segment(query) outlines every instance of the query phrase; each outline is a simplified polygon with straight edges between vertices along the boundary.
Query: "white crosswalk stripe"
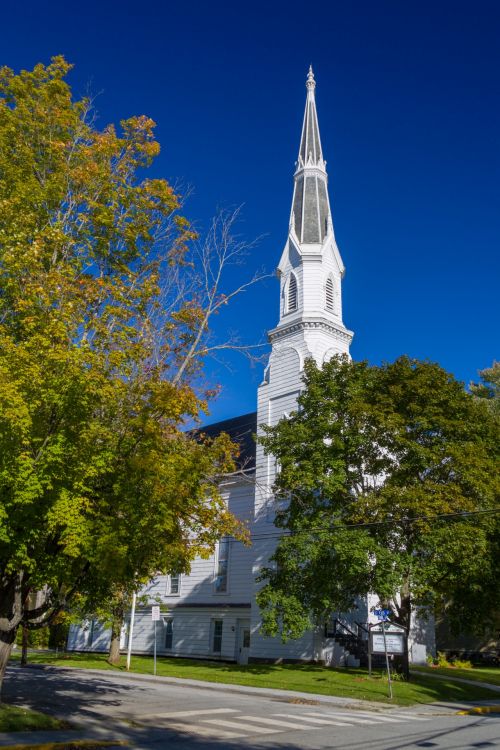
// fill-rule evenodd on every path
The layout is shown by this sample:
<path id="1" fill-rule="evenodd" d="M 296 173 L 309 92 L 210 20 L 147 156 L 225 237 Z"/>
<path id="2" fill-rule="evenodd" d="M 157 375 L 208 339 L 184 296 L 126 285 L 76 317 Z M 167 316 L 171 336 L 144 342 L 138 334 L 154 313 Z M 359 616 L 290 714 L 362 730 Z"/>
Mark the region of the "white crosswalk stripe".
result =
<path id="1" fill-rule="evenodd" d="M 370 720 L 373 723 L 381 722 L 394 723 L 401 723 L 405 721 L 404 719 L 393 717 L 393 715 L 388 716 L 379 712 L 372 712 L 374 713 L 358 711 L 357 710 L 349 713 L 349 721 L 351 720 L 351 716 Z M 346 716 L 343 713 L 337 712 L 337 715 Z M 334 712 L 328 712 L 331 713 L 336 713 Z"/>
<path id="2" fill-rule="evenodd" d="M 143 715 L 139 718 L 146 719 L 179 719 L 199 716 L 205 714 L 231 714 L 238 713 L 237 709 L 223 708 L 213 708 L 211 709 L 205 709 L 187 710 L 168 712 L 160 712 Z"/>
<path id="3" fill-rule="evenodd" d="M 300 730 L 310 729 L 311 727 L 306 725 L 302 723 L 298 723 L 301 719 L 301 717 L 292 717 L 297 720 L 296 722 L 286 721 L 275 718 L 275 716 L 271 717 L 242 716 L 237 719 L 254 721 L 259 723 L 268 724 L 272 726 L 287 728 L 287 729 Z"/>
<path id="4" fill-rule="evenodd" d="M 313 724 L 322 725 L 350 726 L 353 726 L 349 719 L 348 721 L 339 721 L 335 719 L 328 719 L 325 714 L 324 718 L 315 718 L 309 715 L 302 715 L 301 718 L 303 721 L 306 720 Z M 284 713 L 279 713 L 275 715 L 282 717 L 295 718 L 297 717 L 292 714 Z"/>
<path id="5" fill-rule="evenodd" d="M 206 719 L 202 721 L 205 724 L 215 724 L 219 727 L 222 726 L 231 729 L 248 731 L 254 734 L 272 734 L 276 733 L 276 730 L 266 727 L 262 727 L 238 721 L 230 721 L 219 719 L 208 720 Z M 233 718 L 239 718 L 238 716 Z"/>
<path id="6" fill-rule="evenodd" d="M 360 712 L 356 711 L 351 711 L 348 716 L 348 721 L 371 724 L 377 723 L 377 721 L 400 722 L 406 722 L 411 720 L 418 721 L 428 721 L 430 717 L 420 717 L 409 714 L 404 714 L 400 712 L 392 712 L 388 715 L 382 714 L 378 712 L 368 713 L 370 712 Z M 327 716 L 333 716 L 341 718 L 346 718 L 346 714 L 339 711 L 329 711 Z M 325 714 L 313 712 L 309 712 L 306 716 L 325 716 Z"/>
<path id="7" fill-rule="evenodd" d="M 395 713 L 391 712 L 390 716 L 392 717 L 401 718 L 407 721 L 411 720 L 412 721 L 429 721 L 431 717 L 428 717 L 416 716 L 412 714 L 403 714 L 399 712 Z"/>
<path id="8" fill-rule="evenodd" d="M 178 722 L 169 723 L 168 728 L 178 732 L 215 738 L 228 739 L 232 739 L 244 737 L 245 733 L 241 732 L 227 731 L 221 729 L 215 726 L 208 726 L 200 724 L 196 725 Z"/>
<path id="9" fill-rule="evenodd" d="M 350 722 L 360 724 L 367 724 L 371 725 L 374 723 L 372 719 L 367 718 L 363 716 L 358 716 L 354 715 L 354 712 L 350 713 L 348 717 L 346 717 L 345 713 L 337 712 L 328 712 L 327 716 L 321 713 L 309 713 L 303 717 L 305 718 L 312 717 L 319 717 L 326 718 L 331 716 L 333 718 L 337 718 L 341 720 L 347 719 Z"/>

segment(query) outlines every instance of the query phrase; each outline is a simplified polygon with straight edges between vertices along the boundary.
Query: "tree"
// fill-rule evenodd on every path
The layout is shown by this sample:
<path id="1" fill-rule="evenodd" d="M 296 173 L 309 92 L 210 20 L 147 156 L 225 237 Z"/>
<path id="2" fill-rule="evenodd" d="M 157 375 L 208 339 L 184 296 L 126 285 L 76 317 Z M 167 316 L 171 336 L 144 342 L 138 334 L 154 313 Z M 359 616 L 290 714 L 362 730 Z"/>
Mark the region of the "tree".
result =
<path id="1" fill-rule="evenodd" d="M 19 627 L 37 628 L 49 623 L 71 604 L 96 610 L 121 592 L 130 591 L 156 572 L 186 569 L 195 554 L 209 554 L 222 534 L 242 532 L 218 493 L 218 476 L 233 468 L 234 447 L 226 436 L 204 441 L 185 430 L 207 406 L 208 393 L 203 386 L 202 365 L 209 348 L 210 318 L 223 302 L 219 279 L 228 255 L 214 260 L 218 275 L 195 243 L 196 236 L 186 219 L 179 215 L 180 198 L 165 180 L 143 177 L 159 150 L 150 118 L 136 116 L 122 122 L 119 133 L 112 125 L 98 131 L 89 99 L 74 101 L 66 78 L 71 66 L 61 57 L 17 75 L 7 68 L 0 69 L 0 529 L 0 681 Z M 224 228 L 228 253 L 236 241 L 230 234 L 231 220 L 223 216 L 215 226 Z M 37 591 L 37 606 L 26 604 Z"/>
<path id="2" fill-rule="evenodd" d="M 438 606 L 463 595 L 463 582 L 482 574 L 485 586 L 498 591 L 492 533 L 496 526 L 497 496 L 498 426 L 486 407 L 464 391 L 463 385 L 436 364 L 403 358 L 376 368 L 336 356 L 320 370 L 312 360 L 305 363 L 304 390 L 298 400 L 299 410 L 266 431 L 262 441 L 267 452 L 275 456 L 280 467 L 275 486 L 276 495 L 288 499 L 286 508 L 277 513 L 276 525 L 284 530 L 273 557 L 274 565 L 263 570 L 261 577 L 265 584 L 258 596 L 266 634 L 297 639 L 308 628 L 325 621 L 333 612 L 354 610 L 357 598 L 375 591 L 383 605 L 390 607 L 396 621 L 409 629 L 414 608 Z"/>
<path id="3" fill-rule="evenodd" d="M 482 382 L 478 383 L 470 383 L 470 392 L 477 398 L 485 399 L 492 413 L 500 418 L 500 362 L 495 361 L 490 368 L 487 368 L 479 372 L 480 377 Z"/>

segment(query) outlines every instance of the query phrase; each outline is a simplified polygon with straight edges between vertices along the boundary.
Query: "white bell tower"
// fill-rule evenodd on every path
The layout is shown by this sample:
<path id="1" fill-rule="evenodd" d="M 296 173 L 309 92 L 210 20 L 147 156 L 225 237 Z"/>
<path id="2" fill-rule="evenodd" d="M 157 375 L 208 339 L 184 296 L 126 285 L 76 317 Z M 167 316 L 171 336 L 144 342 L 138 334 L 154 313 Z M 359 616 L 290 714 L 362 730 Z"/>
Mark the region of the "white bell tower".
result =
<path id="1" fill-rule="evenodd" d="M 315 81 L 311 67 L 306 82 L 307 97 L 298 159 L 294 179 L 294 192 L 290 217 L 288 237 L 278 268 L 280 280 L 280 313 L 279 324 L 269 334 L 273 347 L 271 361 L 284 345 L 293 346 L 299 354 L 302 367 L 303 359 L 312 356 L 319 365 L 336 353 L 348 353 L 353 334 L 346 329 L 342 321 L 342 306 L 341 283 L 345 270 L 335 239 L 327 186 L 328 178 L 320 140 L 315 98 Z"/>
<path id="2" fill-rule="evenodd" d="M 336 354 L 348 353 L 353 334 L 343 325 L 341 285 L 345 270 L 335 239 L 327 186 L 328 179 L 320 139 L 315 98 L 316 83 L 310 67 L 306 82 L 307 94 L 298 160 L 294 177 L 294 189 L 287 240 L 278 267 L 280 282 L 280 312 L 278 325 L 269 332 L 272 349 L 264 380 L 258 390 L 257 425 L 273 425 L 296 408 L 296 401 L 302 387 L 302 375 L 305 359 L 312 357 L 319 366 Z M 257 577 L 262 566 L 266 564 L 276 544 L 276 528 L 273 524 L 275 505 L 271 490 L 275 475 L 275 459 L 271 456 L 266 456 L 261 446 L 257 444 L 256 461 L 256 474 L 253 578 Z M 297 649 L 304 658 L 314 658 L 314 633 L 286 645 L 274 640 L 272 652 L 285 658 L 297 656 Z M 259 610 L 254 600 L 252 606 L 252 635 L 251 658 L 265 657 L 269 652 L 268 640 L 259 635 Z"/>

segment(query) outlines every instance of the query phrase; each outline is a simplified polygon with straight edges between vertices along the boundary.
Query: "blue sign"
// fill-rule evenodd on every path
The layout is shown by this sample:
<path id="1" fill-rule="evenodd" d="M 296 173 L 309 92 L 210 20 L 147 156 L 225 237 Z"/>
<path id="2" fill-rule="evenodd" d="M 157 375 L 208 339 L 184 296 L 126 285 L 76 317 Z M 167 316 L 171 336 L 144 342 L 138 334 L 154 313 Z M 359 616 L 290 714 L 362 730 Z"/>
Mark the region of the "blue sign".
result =
<path id="1" fill-rule="evenodd" d="M 390 614 L 390 610 L 384 609 L 375 609 L 374 612 L 375 616 L 381 621 L 387 621 Z"/>

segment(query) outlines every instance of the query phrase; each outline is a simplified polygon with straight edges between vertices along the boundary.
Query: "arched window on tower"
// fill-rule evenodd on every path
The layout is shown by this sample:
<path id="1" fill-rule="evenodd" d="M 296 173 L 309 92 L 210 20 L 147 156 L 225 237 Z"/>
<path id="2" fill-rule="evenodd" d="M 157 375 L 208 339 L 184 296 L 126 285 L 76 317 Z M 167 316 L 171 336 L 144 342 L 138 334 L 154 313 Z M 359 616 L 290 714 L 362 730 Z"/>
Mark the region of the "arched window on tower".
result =
<path id="1" fill-rule="evenodd" d="M 326 281 L 325 290 L 325 305 L 327 310 L 334 312 L 335 310 L 335 303 L 334 284 L 333 280 L 330 276 Z"/>
<path id="2" fill-rule="evenodd" d="M 287 300 L 287 312 L 291 312 L 297 309 L 297 281 L 295 275 L 291 273 L 288 285 Z"/>

